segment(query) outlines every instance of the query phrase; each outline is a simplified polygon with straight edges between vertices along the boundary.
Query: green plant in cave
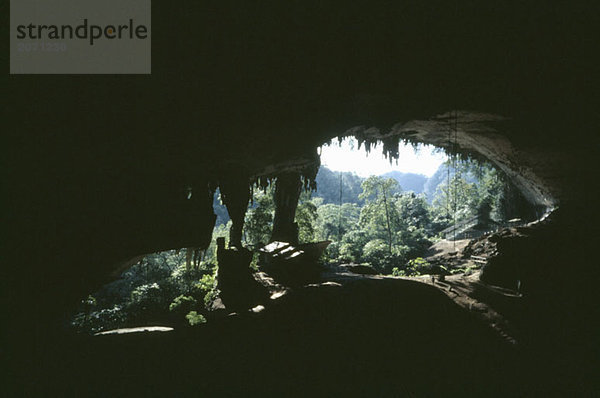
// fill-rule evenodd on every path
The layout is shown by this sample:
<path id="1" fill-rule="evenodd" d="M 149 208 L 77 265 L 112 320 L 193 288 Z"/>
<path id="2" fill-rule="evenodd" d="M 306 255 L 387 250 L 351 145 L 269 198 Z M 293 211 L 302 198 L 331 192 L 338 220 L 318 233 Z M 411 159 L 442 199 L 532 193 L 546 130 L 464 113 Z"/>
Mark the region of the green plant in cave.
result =
<path id="1" fill-rule="evenodd" d="M 210 274 L 205 274 L 195 286 L 195 287 L 200 293 L 203 297 L 203 301 L 205 308 L 208 308 L 211 304 L 218 296 L 219 292 L 217 288 L 217 282 L 216 277 L 217 269 L 215 269 L 214 273 Z"/>
<path id="2" fill-rule="evenodd" d="M 207 322 L 206 318 L 201 314 L 199 314 L 195 311 L 190 311 L 185 317 L 188 321 L 190 326 L 194 326 L 205 323 Z"/>
<path id="3" fill-rule="evenodd" d="M 260 259 L 260 257 L 259 253 L 256 252 L 252 254 L 252 260 L 249 266 L 250 269 L 254 272 L 258 272 L 259 270 L 258 264 Z"/>
<path id="4" fill-rule="evenodd" d="M 189 312 L 192 308 L 196 306 L 197 302 L 195 298 L 191 296 L 179 295 L 181 296 L 176 297 L 173 301 L 169 306 L 169 311 L 174 312 L 172 311 L 181 312 Z"/>
<path id="5" fill-rule="evenodd" d="M 113 307 L 91 312 L 91 314 L 79 313 L 74 316 L 70 324 L 76 331 L 84 333 L 93 333 L 112 328 L 120 327 L 127 320 L 127 315 L 123 310 L 121 306 L 116 305 Z"/>
<path id="6" fill-rule="evenodd" d="M 211 298 L 216 294 L 213 292 L 215 265 L 205 260 L 198 269 L 185 270 L 185 250 L 173 250 L 149 255 L 121 275 L 121 279 L 107 285 L 81 302 L 80 312 L 74 316 L 71 324 L 77 331 L 91 333 L 112 328 L 116 328 L 158 322 L 166 324 L 179 323 L 190 310 L 198 310 L 198 303 L 203 303 L 207 295 Z M 201 282 L 207 287 L 205 291 L 196 288 L 196 284 Z M 95 299 L 96 305 L 91 306 Z"/>

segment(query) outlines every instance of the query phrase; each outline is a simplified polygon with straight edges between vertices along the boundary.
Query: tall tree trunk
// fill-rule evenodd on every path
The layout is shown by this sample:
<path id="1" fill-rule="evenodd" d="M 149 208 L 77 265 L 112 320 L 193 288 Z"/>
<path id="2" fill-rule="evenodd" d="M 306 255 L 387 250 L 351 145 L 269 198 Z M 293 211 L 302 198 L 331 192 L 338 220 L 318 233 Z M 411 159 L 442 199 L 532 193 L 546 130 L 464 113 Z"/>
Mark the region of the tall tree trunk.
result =
<path id="1" fill-rule="evenodd" d="M 392 237 L 390 224 L 390 220 L 389 213 L 387 205 L 387 197 L 385 189 L 382 185 L 383 199 L 386 216 L 386 222 L 387 226 L 388 238 L 389 253 L 392 254 Z"/>

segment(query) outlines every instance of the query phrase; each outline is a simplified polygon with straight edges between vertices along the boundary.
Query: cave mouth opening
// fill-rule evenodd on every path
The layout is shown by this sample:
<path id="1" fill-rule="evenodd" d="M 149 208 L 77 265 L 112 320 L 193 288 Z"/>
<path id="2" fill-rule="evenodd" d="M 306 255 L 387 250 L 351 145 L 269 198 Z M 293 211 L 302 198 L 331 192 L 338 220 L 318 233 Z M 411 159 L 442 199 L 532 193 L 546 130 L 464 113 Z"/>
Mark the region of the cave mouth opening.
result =
<path id="1" fill-rule="evenodd" d="M 460 250 L 472 240 L 506 227 L 519 225 L 537 219 L 535 208 L 529 203 L 501 170 L 482 158 L 430 145 L 406 141 L 389 142 L 345 136 L 333 139 L 319 148 L 321 165 L 316 178 L 317 188 L 312 194 L 311 203 L 316 209 L 316 227 L 312 236 L 309 229 L 304 235 L 317 240 L 330 240 L 326 261 L 336 264 L 349 264 L 372 268 L 374 273 L 404 276 L 446 272 L 468 272 L 477 265 L 471 265 L 454 269 L 434 267 L 424 259 Z M 298 205 L 304 205 L 307 198 Z"/>
<path id="2" fill-rule="evenodd" d="M 316 189 L 305 189 L 299 193 L 293 219 L 297 229 L 298 244 L 331 241 L 319 260 L 322 266 L 364 274 L 376 274 L 410 278 L 427 275 L 471 274 L 481 268 L 481 264 L 473 261 L 453 262 L 447 256 L 465 247 L 470 241 L 492 231 L 534 220 L 536 216 L 532 208 L 502 172 L 487 162 L 466 156 L 449 154 L 444 149 L 429 145 L 401 142 L 394 150 L 378 141 L 361 142 L 353 136 L 347 136 L 334 139 L 318 148 L 321 165 L 315 177 Z M 221 238 L 227 247 L 233 223 L 218 187 L 213 196 L 213 209 L 216 219 L 211 242 L 207 248 L 189 247 L 148 254 L 121 274 L 119 278 L 84 298 L 69 326 L 86 333 L 103 333 L 108 330 L 147 326 L 166 325 L 170 327 L 194 326 L 206 323 L 210 313 L 221 306 L 218 276 L 217 244 Z M 252 184 L 250 191 L 250 199 L 245 213 L 241 244 L 253 253 L 248 262 L 252 272 L 258 271 L 261 259 L 257 251 L 273 239 L 273 225 L 276 214 L 277 176 L 262 184 Z M 191 189 L 185 192 L 188 200 L 192 193 Z M 305 188 L 312 184 L 304 182 Z"/>

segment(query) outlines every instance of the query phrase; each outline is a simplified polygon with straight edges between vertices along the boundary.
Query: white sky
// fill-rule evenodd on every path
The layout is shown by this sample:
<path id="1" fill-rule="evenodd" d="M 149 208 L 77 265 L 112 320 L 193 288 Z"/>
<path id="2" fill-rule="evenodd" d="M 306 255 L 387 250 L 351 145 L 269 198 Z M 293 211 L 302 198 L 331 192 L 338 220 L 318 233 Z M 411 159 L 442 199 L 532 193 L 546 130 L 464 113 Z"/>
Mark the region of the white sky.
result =
<path id="1" fill-rule="evenodd" d="M 337 138 L 332 141 L 330 146 L 325 145 L 321 146 L 321 164 L 334 171 L 344 171 L 353 172 L 362 177 L 367 177 L 371 175 L 380 175 L 395 170 L 407 173 L 414 173 L 432 176 L 438 168 L 448 157 L 442 152 L 434 153 L 436 147 L 429 145 L 419 145 L 416 152 L 411 145 L 400 143 L 398 165 L 394 159 L 391 164 L 389 160 L 384 157 L 382 149 L 383 145 L 379 144 L 371 148 L 368 157 L 364 145 L 358 151 L 358 142 L 352 137 L 345 137 L 340 147 Z"/>

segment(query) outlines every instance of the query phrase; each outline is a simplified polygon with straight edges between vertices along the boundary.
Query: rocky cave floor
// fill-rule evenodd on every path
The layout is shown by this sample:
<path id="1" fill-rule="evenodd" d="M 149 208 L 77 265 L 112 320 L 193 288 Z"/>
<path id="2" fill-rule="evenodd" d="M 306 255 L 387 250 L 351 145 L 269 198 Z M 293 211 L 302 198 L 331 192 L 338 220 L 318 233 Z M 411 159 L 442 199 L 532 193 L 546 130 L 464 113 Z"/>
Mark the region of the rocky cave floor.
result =
<path id="1" fill-rule="evenodd" d="M 41 356 L 25 359 L 26 377 L 20 381 L 26 396 L 252 396 L 256 394 L 288 396 L 324 395 L 341 396 L 531 396 L 592 391 L 585 379 L 584 365 L 568 361 L 557 347 L 541 346 L 520 338 L 513 323 L 519 313 L 518 298 L 503 290 L 486 287 L 473 277 L 451 276 L 442 283 L 427 278 L 399 278 L 332 272 L 323 274 L 320 282 L 278 291 L 260 312 L 241 312 L 237 315 L 223 315 L 202 326 L 163 333 L 157 332 L 102 336 L 54 336 L 48 333 L 37 342 Z M 512 314 L 513 318 L 501 317 L 500 312 Z"/>

